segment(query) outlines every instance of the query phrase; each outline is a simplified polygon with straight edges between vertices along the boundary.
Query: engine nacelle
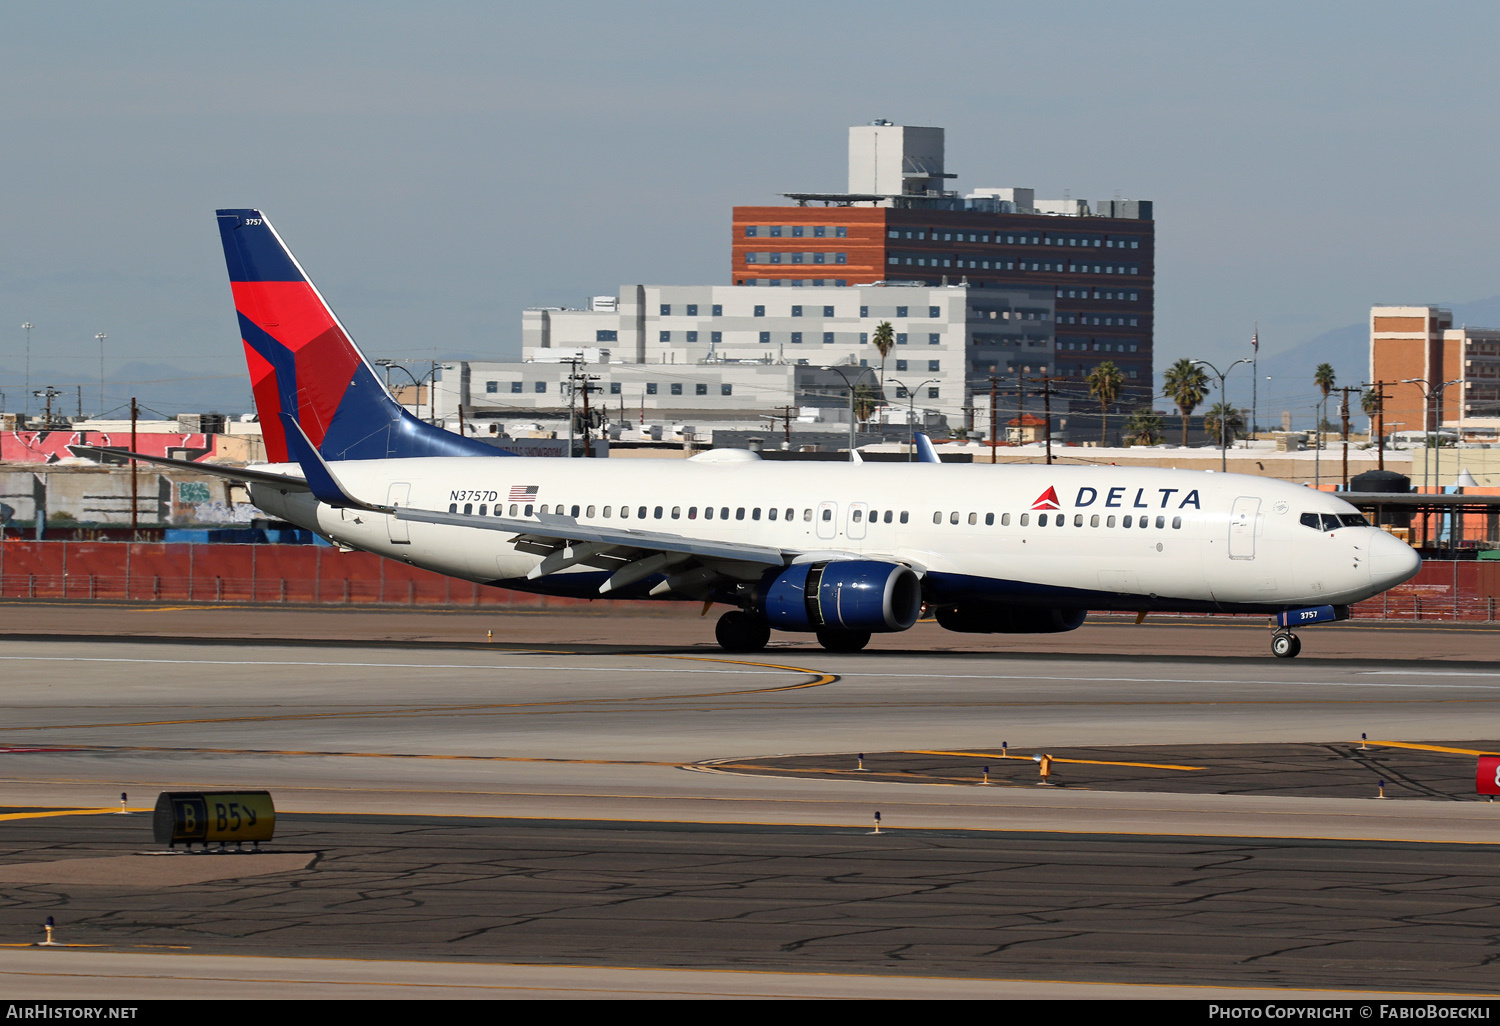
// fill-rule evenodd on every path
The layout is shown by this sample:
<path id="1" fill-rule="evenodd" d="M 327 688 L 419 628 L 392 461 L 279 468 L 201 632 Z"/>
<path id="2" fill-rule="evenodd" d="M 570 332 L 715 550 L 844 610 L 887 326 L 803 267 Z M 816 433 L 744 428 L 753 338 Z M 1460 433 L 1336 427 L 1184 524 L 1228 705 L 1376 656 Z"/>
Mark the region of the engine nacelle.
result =
<path id="1" fill-rule="evenodd" d="M 939 625 L 950 631 L 966 633 L 1059 633 L 1074 630 L 1084 622 L 1088 610 L 1075 608 L 1053 608 L 1009 605 L 978 601 L 973 601 L 939 609 L 935 614 Z"/>
<path id="2" fill-rule="evenodd" d="M 904 631 L 916 624 L 922 605 L 920 578 L 911 568 L 898 564 L 868 559 L 797 564 L 765 576 L 757 590 L 757 603 L 772 627 L 783 631 L 851 630 L 879 633 Z"/>

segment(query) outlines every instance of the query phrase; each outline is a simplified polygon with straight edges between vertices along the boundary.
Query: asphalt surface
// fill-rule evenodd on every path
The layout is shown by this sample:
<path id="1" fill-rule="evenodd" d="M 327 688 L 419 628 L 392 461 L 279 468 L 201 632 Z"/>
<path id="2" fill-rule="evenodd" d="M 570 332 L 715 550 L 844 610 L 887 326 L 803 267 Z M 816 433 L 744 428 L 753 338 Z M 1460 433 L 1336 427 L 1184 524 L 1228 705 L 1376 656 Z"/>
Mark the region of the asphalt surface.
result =
<path id="1" fill-rule="evenodd" d="M 1473 799 L 1473 751 L 1492 750 L 1500 670 L 1489 658 L 1493 631 L 1365 632 L 1358 655 L 1291 660 L 1202 654 L 1232 649 L 1246 628 L 1168 625 L 1153 636 L 1202 638 L 1194 652 L 1050 651 L 891 651 L 843 655 L 786 645 L 745 660 L 672 640 L 685 620 L 587 622 L 588 641 L 560 641 L 577 617 L 530 617 L 525 641 L 469 642 L 441 615 L 267 621 L 252 611 L 102 611 L 92 640 L 56 620 L 57 638 L 15 621 L 0 654 L 0 945 L 0 976 L 31 997 L 80 979 L 104 993 L 152 995 L 132 958 L 153 958 L 190 993 L 236 957 L 318 994 L 362 994 L 370 975 L 341 971 L 342 959 L 389 959 L 412 992 L 744 994 L 749 969 L 764 994 L 919 994 L 935 980 L 965 980 L 985 993 L 1138 995 L 1252 992 L 1256 988 L 1493 993 L 1495 859 L 1500 808 Z M 254 855 L 129 856 L 151 848 L 147 815 L 35 813 L 151 805 L 160 789 L 270 787 L 280 816 L 274 856 L 308 856 L 271 871 L 177 881 L 167 864 L 256 864 Z M 990 760 L 1003 740 L 1012 752 L 1091 760 L 1057 765 L 1059 786 L 1036 787 L 1029 759 Z M 48 914 L 74 949 L 28 950 Z M 1142 644 L 1134 628 L 1103 625 L 1098 636 Z M 1389 774 L 1391 801 L 1373 800 L 1375 774 Z M 488 966 L 484 979 L 455 975 L 454 963 Z M 1441 642 L 1443 661 L 1401 656 Z M 1006 766 L 987 787 L 976 776 L 984 763 Z M 180 613 L 173 636 L 144 637 Z M 194 637 L 214 625 L 237 640 Z M 849 765 L 862 751 L 873 773 Z"/>

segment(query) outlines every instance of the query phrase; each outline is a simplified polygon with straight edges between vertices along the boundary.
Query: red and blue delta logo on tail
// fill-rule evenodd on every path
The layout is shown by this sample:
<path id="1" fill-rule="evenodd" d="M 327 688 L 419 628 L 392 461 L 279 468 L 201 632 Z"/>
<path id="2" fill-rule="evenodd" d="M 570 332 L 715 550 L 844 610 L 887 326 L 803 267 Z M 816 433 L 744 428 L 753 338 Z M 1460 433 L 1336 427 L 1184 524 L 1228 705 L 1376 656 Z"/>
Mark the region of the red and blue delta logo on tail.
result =
<path id="1" fill-rule="evenodd" d="M 257 410 L 269 460 L 285 463 L 290 457 L 281 415 L 291 416 L 326 460 L 376 459 L 439 456 L 508 456 L 514 454 L 420 421 L 396 403 L 267 219 L 255 209 L 224 209 L 216 212 Z"/>

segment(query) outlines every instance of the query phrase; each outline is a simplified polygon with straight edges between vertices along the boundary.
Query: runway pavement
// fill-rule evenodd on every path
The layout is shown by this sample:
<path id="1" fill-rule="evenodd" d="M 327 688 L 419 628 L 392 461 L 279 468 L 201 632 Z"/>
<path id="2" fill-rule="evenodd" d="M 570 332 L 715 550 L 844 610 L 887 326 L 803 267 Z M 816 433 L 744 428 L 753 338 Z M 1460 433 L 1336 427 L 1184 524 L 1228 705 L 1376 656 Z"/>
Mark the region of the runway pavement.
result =
<path id="1" fill-rule="evenodd" d="M 1386 657 L 1303 659 L 994 651 L 832 654 L 808 647 L 772 649 L 750 660 L 653 640 L 642 630 L 570 645 L 556 640 L 568 617 L 534 619 L 529 644 L 374 639 L 368 620 L 345 644 L 269 637 L 249 613 L 229 625 L 242 640 L 0 637 L 0 899 L 0 943 L 28 944 L 45 914 L 59 916 L 74 941 L 105 946 L 45 955 L 142 955 L 130 944 L 187 944 L 191 957 L 155 947 L 144 955 L 200 979 L 209 955 L 399 959 L 420 987 L 425 959 L 533 965 L 485 978 L 531 988 L 552 965 L 561 991 L 616 993 L 618 973 L 692 969 L 709 993 L 741 984 L 700 974 L 754 968 L 770 992 L 805 993 L 813 972 L 917 989 L 913 979 L 1054 980 L 1063 985 L 1171 985 L 1495 992 L 1487 974 L 1496 892 L 1488 868 L 1500 839 L 1500 806 L 1444 799 L 1473 757 L 1429 752 L 1433 770 L 1412 770 L 1421 798 L 1300 797 L 1094 788 L 1076 778 L 1065 788 L 745 774 L 722 761 L 867 752 L 1037 750 L 1174 746 L 1233 752 L 1236 745 L 1442 742 L 1448 748 L 1493 737 L 1500 672 L 1487 658 L 1492 631 L 1445 635 L 1443 663 Z M 317 853 L 310 866 L 238 879 L 108 886 L 37 878 L 5 883 L 7 865 L 118 857 L 148 845 L 146 816 L 33 816 L 25 810 L 110 807 L 125 790 L 139 809 L 165 789 L 230 785 L 271 788 L 283 813 L 281 850 Z M 58 979 L 0 947 L 0 968 L 40 995 Z M 130 991 L 133 975 L 96 957 L 83 974 Z M 364 984 L 320 970 L 329 994 Z M 435 968 L 434 987 L 480 985 Z M 304 614 L 295 633 L 319 634 L 318 614 Z M 885 834 L 867 838 L 878 808 Z"/>

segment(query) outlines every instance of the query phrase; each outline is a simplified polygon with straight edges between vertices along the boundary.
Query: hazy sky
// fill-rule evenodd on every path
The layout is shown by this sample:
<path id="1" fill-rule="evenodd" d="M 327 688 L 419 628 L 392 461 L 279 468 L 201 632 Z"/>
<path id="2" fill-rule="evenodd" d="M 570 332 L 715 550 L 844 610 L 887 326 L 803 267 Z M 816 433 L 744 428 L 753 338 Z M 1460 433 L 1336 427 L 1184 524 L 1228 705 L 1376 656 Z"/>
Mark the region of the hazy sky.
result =
<path id="1" fill-rule="evenodd" d="M 22 367 L 23 321 L 33 321 L 33 365 L 86 382 L 97 376 L 96 332 L 105 331 L 111 377 L 128 362 L 178 363 L 189 376 L 222 377 L 228 403 L 248 394 L 212 210 L 257 205 L 270 217 L 370 356 L 517 355 L 523 306 L 572 305 L 624 283 L 727 283 L 731 206 L 845 185 L 846 126 L 877 118 L 944 127 L 957 188 L 1023 185 L 1046 197 L 1154 199 L 1158 234 L 1156 362 L 1240 353 L 1256 320 L 1266 353 L 1365 317 L 1372 302 L 1459 302 L 1497 294 L 1494 108 L 1500 65 L 1493 57 L 1500 7 L 1475 3 L 871 3 L 419 3 L 76 3 L 15 0 L 0 10 L 0 374 L 13 397 Z"/>

